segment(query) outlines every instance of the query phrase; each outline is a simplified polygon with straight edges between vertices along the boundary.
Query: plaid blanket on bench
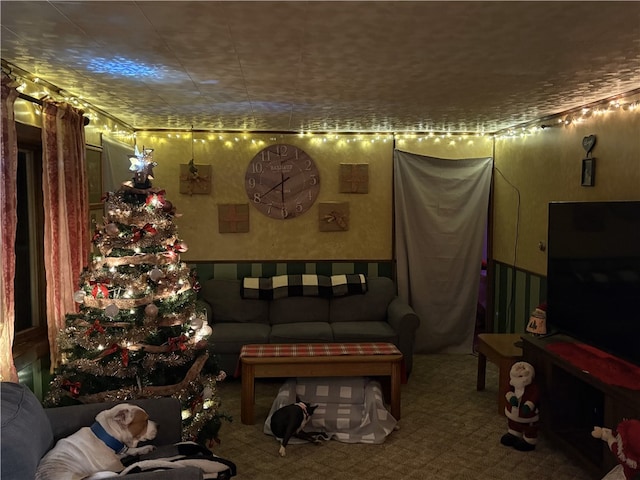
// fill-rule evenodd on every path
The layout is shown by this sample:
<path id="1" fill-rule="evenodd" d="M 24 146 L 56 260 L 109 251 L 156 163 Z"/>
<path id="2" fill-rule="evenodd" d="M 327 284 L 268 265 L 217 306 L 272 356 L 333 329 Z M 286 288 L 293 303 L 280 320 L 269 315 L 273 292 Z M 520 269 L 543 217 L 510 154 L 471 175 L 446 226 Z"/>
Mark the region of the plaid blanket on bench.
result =
<path id="1" fill-rule="evenodd" d="M 310 274 L 293 274 L 268 277 L 247 277 L 243 278 L 241 289 L 241 297 L 247 299 L 258 299 L 271 300 L 295 296 L 310 296 L 333 297 L 355 294 L 364 294 L 367 290 L 366 276 L 362 274 L 346 274 L 329 276 Z"/>
<path id="2" fill-rule="evenodd" d="M 362 356 L 373 355 L 392 355 L 401 353 L 394 344 L 381 342 L 367 342 L 363 343 L 316 343 L 294 344 L 252 344 L 244 345 L 241 349 L 240 357 L 311 357 L 334 356 L 346 355 L 351 356 L 358 355 Z"/>

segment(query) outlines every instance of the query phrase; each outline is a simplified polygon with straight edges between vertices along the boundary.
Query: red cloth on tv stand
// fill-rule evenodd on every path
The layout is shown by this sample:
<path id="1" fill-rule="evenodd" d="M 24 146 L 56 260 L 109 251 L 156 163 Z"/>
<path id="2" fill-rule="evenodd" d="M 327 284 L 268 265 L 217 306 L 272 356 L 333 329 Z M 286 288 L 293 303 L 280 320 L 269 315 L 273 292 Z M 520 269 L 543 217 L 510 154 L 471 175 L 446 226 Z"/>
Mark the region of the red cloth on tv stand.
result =
<path id="1" fill-rule="evenodd" d="M 558 355 L 573 365 L 598 379 L 604 383 L 618 386 L 633 390 L 640 390 L 640 367 L 612 355 L 589 345 L 583 343 L 563 342 L 548 344 L 546 349 Z"/>

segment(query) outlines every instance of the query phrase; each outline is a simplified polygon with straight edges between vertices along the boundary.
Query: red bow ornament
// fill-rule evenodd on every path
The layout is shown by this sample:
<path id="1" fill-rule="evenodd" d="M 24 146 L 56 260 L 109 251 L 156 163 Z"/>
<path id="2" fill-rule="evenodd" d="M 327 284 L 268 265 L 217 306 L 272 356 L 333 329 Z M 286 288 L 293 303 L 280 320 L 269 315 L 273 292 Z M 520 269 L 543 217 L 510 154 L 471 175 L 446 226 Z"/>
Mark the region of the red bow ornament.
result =
<path id="1" fill-rule="evenodd" d="M 165 190 L 161 190 L 153 194 L 148 195 L 146 199 L 145 203 L 146 207 L 153 206 L 157 208 L 160 207 L 160 208 L 164 205 L 165 201 L 164 194 L 165 196 Z"/>
<path id="2" fill-rule="evenodd" d="M 114 343 L 111 347 L 103 352 L 99 357 L 103 358 L 119 351 L 121 352 L 122 364 L 127 368 L 129 361 L 129 353 L 128 349 L 124 347 L 120 347 L 118 344 Z"/>
<path id="3" fill-rule="evenodd" d="M 190 409 L 192 412 L 196 412 L 198 407 L 198 405 L 204 405 L 204 401 L 203 396 L 199 395 L 198 395 L 191 401 L 190 405 Z"/>
<path id="4" fill-rule="evenodd" d="M 80 392 L 81 384 L 80 382 L 72 382 L 68 380 L 64 380 L 62 387 L 66 389 L 71 393 L 74 398 L 79 396 Z"/>
<path id="5" fill-rule="evenodd" d="M 182 351 L 186 350 L 187 346 L 186 348 L 185 342 L 189 339 L 184 335 L 180 335 L 182 336 L 169 338 L 169 351 L 174 351 L 178 350 Z"/>
<path id="6" fill-rule="evenodd" d="M 99 282 L 95 281 L 90 281 L 90 285 L 93 285 L 92 294 L 94 298 L 97 298 L 98 294 L 102 294 L 103 298 L 108 298 L 109 294 L 108 288 L 105 286 L 111 282 L 108 280 L 103 280 Z"/>
<path id="7" fill-rule="evenodd" d="M 186 246 L 183 242 L 177 241 L 173 244 L 170 244 L 165 246 L 166 251 L 162 254 L 172 259 L 175 259 L 179 253 L 188 251 Z"/>
<path id="8" fill-rule="evenodd" d="M 150 224 L 148 223 L 141 228 L 135 228 L 134 233 L 130 241 L 132 243 L 139 241 L 143 236 L 145 234 L 153 235 L 157 234 L 157 230 Z"/>
<path id="9" fill-rule="evenodd" d="M 95 331 L 101 333 L 105 334 L 105 329 L 101 325 L 99 320 L 95 320 L 93 325 L 85 332 L 85 335 L 88 336 Z"/>

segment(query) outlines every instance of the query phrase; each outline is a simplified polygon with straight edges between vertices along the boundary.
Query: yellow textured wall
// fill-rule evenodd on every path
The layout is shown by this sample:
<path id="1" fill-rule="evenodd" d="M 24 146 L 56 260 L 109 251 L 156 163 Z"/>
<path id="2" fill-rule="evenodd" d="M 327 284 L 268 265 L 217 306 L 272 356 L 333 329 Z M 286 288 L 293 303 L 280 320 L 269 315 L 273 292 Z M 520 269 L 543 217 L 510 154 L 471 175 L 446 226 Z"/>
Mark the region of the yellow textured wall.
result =
<path id="1" fill-rule="evenodd" d="M 396 149 L 408 152 L 437 158 L 450 159 L 484 158 L 492 156 L 493 140 L 491 136 L 465 135 L 448 136 L 444 135 L 401 135 L 397 135 L 396 145 Z"/>
<path id="2" fill-rule="evenodd" d="M 547 243 L 547 204 L 552 201 L 583 201 L 640 200 L 640 107 L 633 110 L 618 109 L 604 114 L 595 114 L 566 126 L 549 128 L 523 138 L 496 138 L 494 182 L 494 209 L 493 258 L 497 260 L 537 274 L 546 275 L 546 253 L 538 248 L 539 242 Z M 581 187 L 582 158 L 586 158 L 582 143 L 584 136 L 595 135 L 597 139 L 592 155 L 596 160 L 595 187 Z M 640 97 L 625 99 L 630 102 Z M 518 194 L 520 207 L 518 212 Z"/>
<path id="3" fill-rule="evenodd" d="M 187 164 L 192 157 L 192 135 L 189 131 L 179 135 L 148 131 L 137 133 L 137 145 L 154 149 L 154 160 L 159 164 L 154 170 L 154 186 L 165 189 L 169 200 L 173 202 L 181 216 L 175 219 L 180 237 L 189 245 L 189 250 L 181 257 L 187 261 L 204 261 L 343 260 L 392 260 L 392 167 L 393 141 L 390 135 L 344 135 L 338 136 L 282 134 L 193 133 L 193 156 L 197 165 L 208 164 L 212 166 L 212 192 L 208 195 L 191 195 L 179 193 L 180 164 Z M 219 234 L 218 223 L 218 204 L 250 204 L 244 186 L 245 173 L 250 160 L 266 146 L 279 143 L 292 144 L 304 150 L 313 158 L 319 170 L 321 186 L 319 197 L 310 210 L 299 217 L 288 220 L 277 220 L 269 218 L 250 205 L 250 232 Z M 349 201 L 350 211 L 350 230 L 343 232 L 319 232 L 319 202 Z M 369 163 L 369 194 L 351 194 L 339 193 L 339 167 L 340 163 Z"/>

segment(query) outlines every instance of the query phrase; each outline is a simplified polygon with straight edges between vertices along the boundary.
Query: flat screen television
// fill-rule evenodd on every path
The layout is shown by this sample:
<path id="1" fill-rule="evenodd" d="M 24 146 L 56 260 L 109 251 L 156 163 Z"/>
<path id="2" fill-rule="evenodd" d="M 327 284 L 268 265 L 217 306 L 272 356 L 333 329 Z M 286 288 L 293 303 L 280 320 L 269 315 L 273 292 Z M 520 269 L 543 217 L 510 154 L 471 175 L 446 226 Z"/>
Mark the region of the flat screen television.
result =
<path id="1" fill-rule="evenodd" d="M 578 340 L 640 366 L 640 201 L 613 201 L 609 202 L 550 202 L 548 209 L 547 318 L 548 331 L 564 333 Z"/>

